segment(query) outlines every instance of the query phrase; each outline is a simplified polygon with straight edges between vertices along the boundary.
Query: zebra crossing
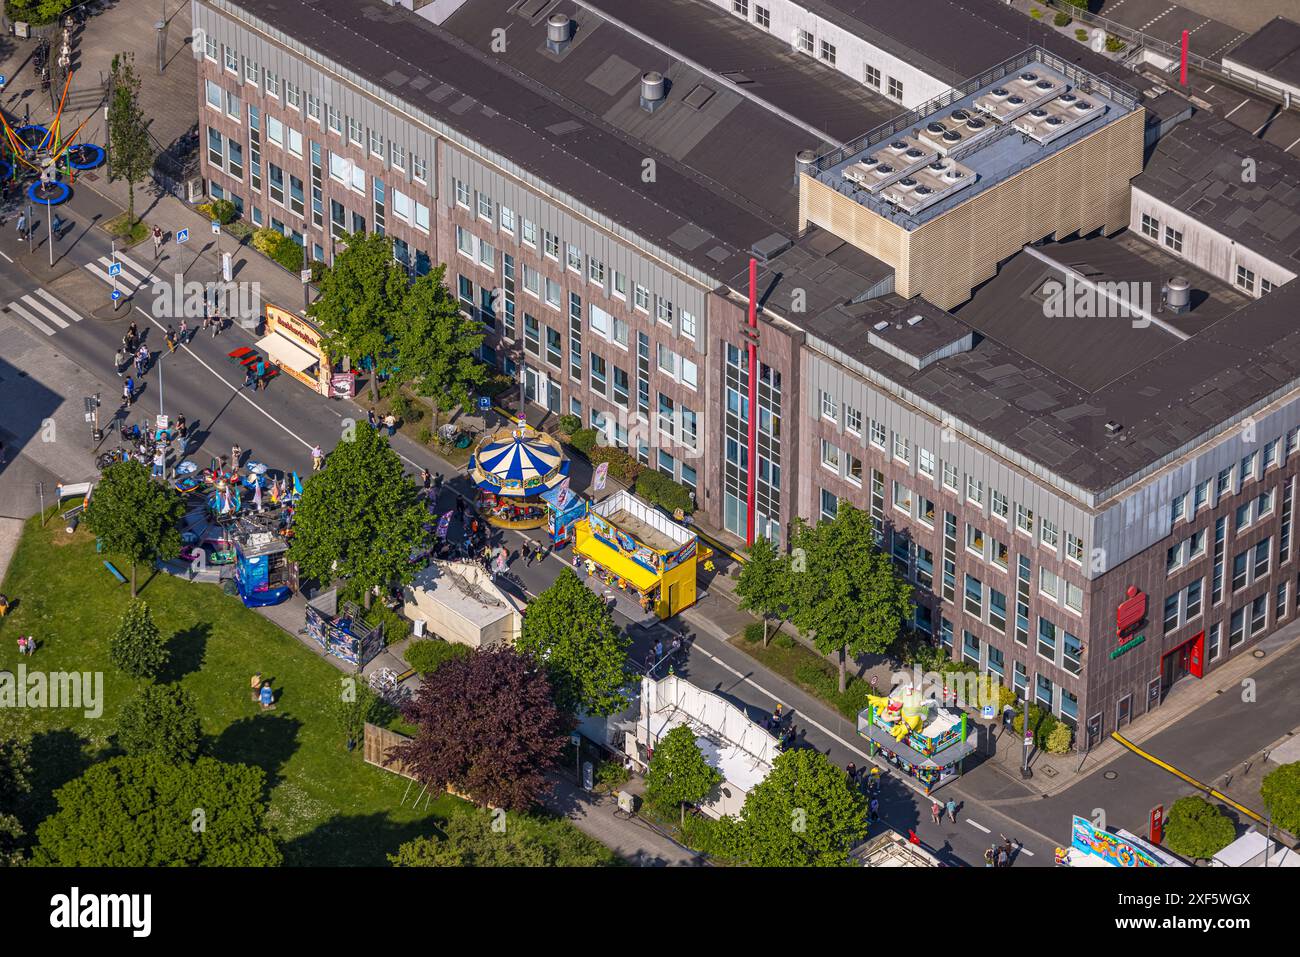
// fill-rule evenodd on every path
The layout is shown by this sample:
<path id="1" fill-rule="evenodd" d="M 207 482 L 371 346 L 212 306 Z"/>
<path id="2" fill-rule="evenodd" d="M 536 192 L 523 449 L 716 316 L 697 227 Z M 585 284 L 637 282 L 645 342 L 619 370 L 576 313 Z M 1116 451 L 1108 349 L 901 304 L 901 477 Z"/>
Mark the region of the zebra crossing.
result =
<path id="1" fill-rule="evenodd" d="M 151 269 L 143 266 L 121 252 L 117 252 L 116 260 L 122 268 L 117 278 L 117 287 L 122 293 L 122 298 L 128 298 L 140 289 L 148 289 L 156 281 Z M 109 285 L 113 284 L 114 278 L 108 271 L 114 260 L 111 256 L 101 256 L 97 260 L 83 264 L 86 270 Z"/>
<path id="2" fill-rule="evenodd" d="M 84 317 L 42 288 L 11 302 L 5 307 L 6 311 L 25 320 L 39 331 L 48 336 L 53 336 L 56 332 L 68 328 L 71 323 L 80 322 Z"/>

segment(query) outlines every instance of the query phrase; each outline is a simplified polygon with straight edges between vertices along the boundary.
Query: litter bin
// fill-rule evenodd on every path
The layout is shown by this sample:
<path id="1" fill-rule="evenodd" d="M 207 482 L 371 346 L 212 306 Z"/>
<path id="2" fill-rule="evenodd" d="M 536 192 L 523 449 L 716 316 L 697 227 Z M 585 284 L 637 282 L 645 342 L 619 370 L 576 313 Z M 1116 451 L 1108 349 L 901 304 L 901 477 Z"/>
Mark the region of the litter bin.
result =
<path id="1" fill-rule="evenodd" d="M 423 618 L 417 618 L 413 620 L 413 636 L 418 639 L 423 638 L 425 634 L 426 622 Z"/>

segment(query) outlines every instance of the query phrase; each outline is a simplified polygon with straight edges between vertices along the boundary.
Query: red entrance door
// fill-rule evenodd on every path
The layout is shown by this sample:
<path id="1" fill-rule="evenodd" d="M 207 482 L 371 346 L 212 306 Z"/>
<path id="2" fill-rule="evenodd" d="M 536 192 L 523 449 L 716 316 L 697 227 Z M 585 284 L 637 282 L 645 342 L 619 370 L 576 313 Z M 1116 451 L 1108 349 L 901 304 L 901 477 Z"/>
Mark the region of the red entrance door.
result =
<path id="1" fill-rule="evenodd" d="M 1203 677 L 1203 657 L 1205 636 L 1202 630 L 1190 643 L 1190 650 L 1189 673 L 1199 679 Z"/>

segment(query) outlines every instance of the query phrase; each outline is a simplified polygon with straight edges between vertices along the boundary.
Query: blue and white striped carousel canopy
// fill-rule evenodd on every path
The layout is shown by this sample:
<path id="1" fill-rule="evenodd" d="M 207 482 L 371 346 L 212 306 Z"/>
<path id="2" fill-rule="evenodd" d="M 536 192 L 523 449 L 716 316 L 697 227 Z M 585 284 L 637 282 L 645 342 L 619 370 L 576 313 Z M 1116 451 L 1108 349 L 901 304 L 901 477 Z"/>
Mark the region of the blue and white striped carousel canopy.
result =
<path id="1" fill-rule="evenodd" d="M 554 440 L 530 430 L 521 430 L 513 433 L 500 433 L 477 450 L 472 468 L 480 487 L 498 494 L 513 495 L 529 495 L 541 491 L 553 481 L 558 481 L 567 471 L 568 464 Z"/>

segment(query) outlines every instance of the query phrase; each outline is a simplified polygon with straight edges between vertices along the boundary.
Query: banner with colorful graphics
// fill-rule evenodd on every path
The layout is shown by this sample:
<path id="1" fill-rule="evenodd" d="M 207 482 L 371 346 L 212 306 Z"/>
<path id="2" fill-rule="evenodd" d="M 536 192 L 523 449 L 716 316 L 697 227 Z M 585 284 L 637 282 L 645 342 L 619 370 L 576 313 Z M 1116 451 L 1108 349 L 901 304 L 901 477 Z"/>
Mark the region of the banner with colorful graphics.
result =
<path id="1" fill-rule="evenodd" d="M 1099 858 L 1110 865 L 1118 867 L 1159 867 L 1163 864 L 1149 853 L 1116 835 L 1095 827 L 1085 818 L 1074 815 L 1072 825 L 1072 845 L 1083 852 Z"/>
<path id="2" fill-rule="evenodd" d="M 593 485 L 594 491 L 603 491 L 606 485 L 609 467 L 609 462 L 603 462 L 598 465 L 594 475 Z"/>
<path id="3" fill-rule="evenodd" d="M 671 569 L 682 563 L 695 555 L 697 547 L 697 540 L 693 536 L 690 541 L 672 552 L 668 553 L 664 556 L 664 564 L 665 570 Z"/>

